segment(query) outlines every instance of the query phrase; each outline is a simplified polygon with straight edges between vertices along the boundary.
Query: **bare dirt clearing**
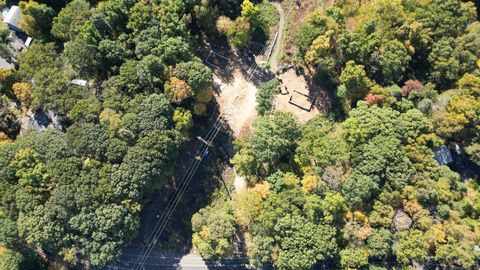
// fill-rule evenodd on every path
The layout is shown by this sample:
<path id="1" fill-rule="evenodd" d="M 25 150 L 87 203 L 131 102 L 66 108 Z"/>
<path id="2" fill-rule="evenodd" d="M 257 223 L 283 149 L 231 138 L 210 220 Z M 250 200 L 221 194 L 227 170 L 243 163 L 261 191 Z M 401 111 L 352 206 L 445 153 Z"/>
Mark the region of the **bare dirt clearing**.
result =
<path id="1" fill-rule="evenodd" d="M 282 89 L 281 93 L 276 95 L 274 105 L 275 110 L 290 112 L 295 115 L 300 122 L 305 122 L 311 119 L 316 115 L 321 114 L 326 114 L 330 106 L 330 99 L 327 93 L 323 91 L 314 83 L 310 83 L 310 77 L 296 73 L 295 69 L 290 69 L 279 76 L 282 82 L 281 89 Z M 306 110 L 312 102 L 303 95 L 311 96 L 315 98 L 315 102 L 311 107 L 310 111 Z M 303 109 L 296 106 L 290 103 L 291 96 L 293 102 L 302 105 Z"/>
<path id="2" fill-rule="evenodd" d="M 216 84 L 217 92 L 215 95 L 216 100 L 218 103 L 220 111 L 228 123 L 233 133 L 233 137 L 240 138 L 247 135 L 256 116 L 257 116 L 256 107 L 256 99 L 257 87 L 246 79 L 243 73 L 238 68 L 232 71 L 233 79 L 225 83 L 218 77 L 214 75 L 214 81 Z"/>

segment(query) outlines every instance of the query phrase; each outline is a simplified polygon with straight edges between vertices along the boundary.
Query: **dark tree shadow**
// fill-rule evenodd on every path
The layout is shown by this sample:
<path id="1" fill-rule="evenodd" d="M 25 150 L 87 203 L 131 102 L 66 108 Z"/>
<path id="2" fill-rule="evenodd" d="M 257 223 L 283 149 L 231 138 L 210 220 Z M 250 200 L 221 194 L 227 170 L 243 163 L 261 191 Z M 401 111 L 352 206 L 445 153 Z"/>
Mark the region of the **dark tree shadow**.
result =
<path id="1" fill-rule="evenodd" d="M 221 178 L 222 173 L 234 153 L 231 132 L 227 125 L 222 125 L 222 129 L 218 134 L 208 152 L 193 175 L 183 195 L 159 239 L 158 240 L 156 250 L 184 253 L 188 252 L 192 247 L 191 240 L 192 233 L 191 226 L 191 219 L 194 214 L 210 203 L 213 192 L 220 187 L 225 186 Z M 203 117 L 195 117 L 194 124 L 191 130 L 191 139 L 180 148 L 180 155 L 177 160 L 174 173 L 171 181 L 160 189 L 152 191 L 151 198 L 145 205 L 140 215 L 141 219 L 138 235 L 129 248 L 141 249 L 147 244 L 156 225 L 167 207 L 172 196 L 178 191 L 191 163 L 199 156 L 198 149 L 202 146 L 202 142 L 195 137 L 199 136 L 204 138 L 219 117 L 218 105 L 214 99 L 208 109 L 213 113 Z"/>

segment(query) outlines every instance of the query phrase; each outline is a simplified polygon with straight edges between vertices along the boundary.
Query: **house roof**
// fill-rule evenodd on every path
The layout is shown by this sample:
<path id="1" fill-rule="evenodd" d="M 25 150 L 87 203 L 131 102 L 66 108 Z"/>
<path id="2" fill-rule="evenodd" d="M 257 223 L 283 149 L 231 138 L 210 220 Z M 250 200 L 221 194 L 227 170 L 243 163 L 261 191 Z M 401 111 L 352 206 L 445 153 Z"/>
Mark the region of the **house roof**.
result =
<path id="1" fill-rule="evenodd" d="M 14 5 L 13 7 L 12 5 L 8 12 L 4 18 L 3 22 L 4 22 L 10 26 L 17 27 L 15 28 L 20 28 L 19 25 L 20 20 L 22 13 L 21 15 L 21 11 L 19 7 Z"/>

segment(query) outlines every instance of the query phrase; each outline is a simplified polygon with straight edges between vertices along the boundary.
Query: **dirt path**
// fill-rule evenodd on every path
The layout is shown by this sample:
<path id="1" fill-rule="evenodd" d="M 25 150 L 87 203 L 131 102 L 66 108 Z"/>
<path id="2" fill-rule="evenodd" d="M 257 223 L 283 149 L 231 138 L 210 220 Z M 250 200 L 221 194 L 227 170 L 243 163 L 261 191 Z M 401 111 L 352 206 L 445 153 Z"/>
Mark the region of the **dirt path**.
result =
<path id="1" fill-rule="evenodd" d="M 286 16 L 284 10 L 281 4 L 282 3 L 274 2 L 273 5 L 275 6 L 279 13 L 280 17 L 278 31 L 278 35 L 276 43 L 273 49 L 272 54 L 270 60 L 270 64 L 273 71 L 277 71 L 278 67 L 278 58 L 281 52 L 283 45 L 285 23 Z"/>
<path id="2" fill-rule="evenodd" d="M 221 114 L 226 120 L 235 138 L 241 138 L 247 135 L 257 115 L 256 108 L 256 99 L 257 87 L 245 78 L 245 76 L 239 69 L 235 69 L 232 73 L 233 80 L 227 83 L 223 83 L 220 78 L 214 75 L 214 81 L 220 86 L 215 96 L 218 103 Z"/>

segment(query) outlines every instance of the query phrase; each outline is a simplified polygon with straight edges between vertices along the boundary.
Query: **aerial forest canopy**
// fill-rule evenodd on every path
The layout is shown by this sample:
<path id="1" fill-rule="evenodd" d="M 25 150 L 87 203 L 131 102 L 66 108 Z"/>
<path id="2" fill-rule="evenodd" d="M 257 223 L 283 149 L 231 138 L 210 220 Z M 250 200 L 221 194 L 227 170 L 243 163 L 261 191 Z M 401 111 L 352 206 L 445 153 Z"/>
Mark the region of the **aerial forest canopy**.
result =
<path id="1" fill-rule="evenodd" d="M 291 113 L 280 111 L 271 114 L 274 96 L 280 92 L 280 81 L 273 79 L 260 86 L 256 96 L 258 116 L 249 134 L 235 141 L 236 154 L 230 161 L 238 175 L 246 179 L 247 187 L 229 196 L 220 191 L 212 197 L 211 203 L 192 216 L 192 244 L 206 260 L 228 258 L 236 250 L 238 234 L 242 234 L 245 255 L 253 266 L 272 266 L 279 270 L 332 269 L 414 269 L 421 266 L 478 270 L 480 258 L 480 24 L 474 2 L 457 0 L 345 0 L 341 1 L 299 0 L 322 6 L 306 13 L 293 40 L 294 54 L 289 61 L 315 78 L 317 83 L 330 90 L 334 101 L 329 111 L 302 124 Z M 45 254 L 70 266 L 102 267 L 118 259 L 137 234 L 140 224 L 139 214 L 154 191 L 167 184 L 173 173 L 182 144 L 188 141 L 194 120 L 209 113 L 208 105 L 212 99 L 213 76 L 196 49 L 210 39 L 225 41 L 239 56 L 257 39 L 267 39 L 279 18 L 271 1 L 227 0 L 76 0 L 70 1 L 0 1 L 2 8 L 15 2 L 23 12 L 19 27 L 35 40 L 27 49 L 15 56 L 7 46 L 10 30 L 0 22 L 0 58 L 15 59 L 14 68 L 0 69 L 0 270 L 46 269 L 47 265 L 37 254 Z M 443 146 L 458 150 L 477 170 L 474 175 L 464 176 L 462 170 L 437 162 L 434 152 Z M 29 117 L 38 113 L 54 116 L 56 128 L 24 129 Z M 277 3 L 295 8 L 294 0 L 284 0 Z"/>
<path id="2" fill-rule="evenodd" d="M 181 143 L 187 139 L 192 122 L 192 115 L 203 115 L 211 98 L 211 73 L 195 55 L 191 45 L 195 38 L 189 33 L 193 26 L 199 34 L 210 23 L 204 14 L 207 3 L 196 1 L 168 0 L 146 1 L 121 0 L 95 1 L 74 0 L 70 1 L 31 1 L 18 3 L 22 11 L 21 29 L 34 38 L 33 44 L 18 56 L 18 65 L 15 69 L 1 70 L 0 175 L 0 269 L 39 269 L 43 266 L 34 263 L 32 250 L 43 252 L 61 258 L 72 266 L 78 264 L 102 266 L 117 259 L 122 249 L 135 237 L 139 224 L 139 211 L 152 190 L 165 184 L 172 171 Z M 60 130 L 48 129 L 42 132 L 30 130 L 18 135 L 20 115 L 40 110 L 58 114 Z M 86 81 L 86 85 L 75 84 L 73 79 Z"/>
<path id="3" fill-rule="evenodd" d="M 480 188 L 478 182 L 480 159 L 480 27 L 474 2 L 452 0 L 406 1 L 381 1 L 338 1 L 312 12 L 304 21 L 295 38 L 296 53 L 294 61 L 332 90 L 336 102 L 328 115 L 316 117 L 305 123 L 299 123 L 291 114 L 279 111 L 271 115 L 264 108 L 271 103 L 273 93 L 277 92 L 274 80 L 262 85 L 257 95 L 258 112 L 263 115 L 256 119 L 252 133 L 236 142 L 237 153 L 231 161 L 237 172 L 248 181 L 248 188 L 233 195 L 231 203 L 226 195 L 199 212 L 192 220 L 195 244 L 206 258 L 226 257 L 234 250 L 225 248 L 223 241 L 232 236 L 232 218 L 244 233 L 247 254 L 251 263 L 258 266 L 271 265 L 281 270 L 312 269 L 321 266 L 332 269 L 415 269 L 420 266 L 467 269 L 478 269 L 480 256 Z M 463 167 L 456 171 L 434 160 L 434 152 L 443 145 L 456 145 L 458 151 L 463 152 L 476 169 L 474 177 L 462 177 Z"/>

